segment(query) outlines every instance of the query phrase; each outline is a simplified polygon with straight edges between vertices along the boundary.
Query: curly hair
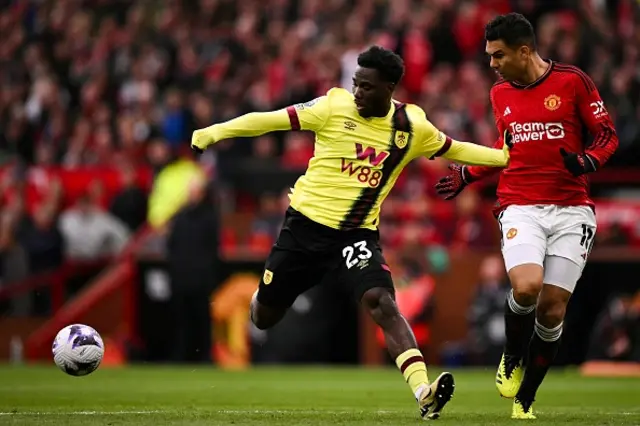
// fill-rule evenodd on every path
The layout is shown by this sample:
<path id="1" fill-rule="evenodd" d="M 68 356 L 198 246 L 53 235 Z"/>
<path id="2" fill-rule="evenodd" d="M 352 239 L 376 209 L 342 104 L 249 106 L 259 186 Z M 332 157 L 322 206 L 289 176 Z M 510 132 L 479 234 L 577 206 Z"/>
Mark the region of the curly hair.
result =
<path id="1" fill-rule="evenodd" d="M 381 77 L 394 84 L 398 84 L 404 73 L 404 63 L 401 57 L 392 51 L 378 46 L 373 46 L 361 53 L 357 58 L 357 62 L 360 67 L 373 69 L 377 70 Z"/>

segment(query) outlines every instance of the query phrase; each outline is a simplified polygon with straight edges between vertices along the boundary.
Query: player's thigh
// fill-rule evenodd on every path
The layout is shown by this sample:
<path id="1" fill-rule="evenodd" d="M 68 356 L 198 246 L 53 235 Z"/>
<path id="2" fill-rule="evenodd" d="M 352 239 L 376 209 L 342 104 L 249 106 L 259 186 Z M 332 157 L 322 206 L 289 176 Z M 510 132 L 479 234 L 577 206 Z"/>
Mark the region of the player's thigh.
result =
<path id="1" fill-rule="evenodd" d="M 546 254 L 548 256 L 553 256 L 567 259 L 578 265 L 581 274 L 594 243 L 597 227 L 595 214 L 592 209 L 586 206 L 572 206 L 570 207 L 559 207 L 552 233 L 549 238 Z"/>
<path id="2" fill-rule="evenodd" d="M 256 300 L 262 305 L 276 309 L 286 309 L 290 307 L 299 295 L 320 283 L 327 272 L 325 265 L 311 253 L 286 247 L 282 247 L 277 244 L 272 249 L 265 263 L 264 271 L 259 284 L 259 289 Z"/>
<path id="3" fill-rule="evenodd" d="M 374 236 L 355 239 L 343 244 L 337 257 L 339 263 L 338 268 L 338 278 L 340 282 L 355 299 L 356 301 L 361 302 L 364 294 L 373 288 L 386 290 L 393 295 L 395 295 L 394 287 L 390 270 L 383 255 L 378 239 Z"/>
<path id="4" fill-rule="evenodd" d="M 517 267 L 523 265 L 533 264 L 542 268 L 546 252 L 547 240 L 547 234 L 543 224 L 542 211 L 535 206 L 511 206 L 499 214 L 498 220 L 501 234 L 501 247 L 506 269 L 508 272 Z"/>
<path id="5" fill-rule="evenodd" d="M 545 285 L 554 286 L 565 290 L 569 296 L 574 292 L 576 285 L 582 274 L 583 267 L 568 258 L 549 255 L 545 257 L 544 274 L 543 281 Z"/>

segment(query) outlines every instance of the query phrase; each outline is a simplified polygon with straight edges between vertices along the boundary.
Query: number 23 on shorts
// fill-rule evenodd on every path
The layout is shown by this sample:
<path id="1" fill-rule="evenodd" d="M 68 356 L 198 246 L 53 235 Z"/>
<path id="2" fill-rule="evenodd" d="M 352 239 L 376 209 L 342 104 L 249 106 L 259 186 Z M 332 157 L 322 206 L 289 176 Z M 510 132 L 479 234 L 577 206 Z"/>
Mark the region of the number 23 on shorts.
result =
<path id="1" fill-rule="evenodd" d="M 373 255 L 372 251 L 367 248 L 367 240 L 363 240 L 346 246 L 342 249 L 342 256 L 345 262 L 347 269 L 350 269 L 357 265 L 362 269 L 368 265 L 368 261 Z"/>

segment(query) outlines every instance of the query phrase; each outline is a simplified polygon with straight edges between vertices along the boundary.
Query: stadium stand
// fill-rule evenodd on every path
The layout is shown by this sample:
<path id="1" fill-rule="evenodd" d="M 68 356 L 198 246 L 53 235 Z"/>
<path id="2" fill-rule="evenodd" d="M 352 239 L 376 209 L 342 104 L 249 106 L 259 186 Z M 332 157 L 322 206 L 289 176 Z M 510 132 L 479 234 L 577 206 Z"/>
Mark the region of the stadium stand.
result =
<path id="1" fill-rule="evenodd" d="M 349 0 L 258 0 L 64 1 L 47 0 L 39 2 L 0 2 L 0 215 L 1 287 L 8 288 L 32 275 L 60 268 L 75 255 L 69 248 L 72 236 L 63 218 L 76 210 L 91 212 L 96 248 L 125 227 L 127 238 L 149 218 L 158 234 L 185 200 L 179 197 L 191 176 L 203 174 L 217 186 L 223 225 L 220 238 L 221 252 L 230 257 L 261 256 L 269 249 L 281 219 L 287 188 L 313 154 L 313 141 L 309 134 L 279 134 L 222 144 L 196 160 L 188 150 L 188 140 L 195 129 L 251 111 L 263 111 L 310 100 L 336 85 L 348 87 L 358 51 L 373 43 L 395 49 L 406 61 L 406 75 L 396 97 L 419 104 L 439 128 L 457 138 L 490 146 L 497 137 L 487 95 L 494 79 L 483 53 L 483 26 L 491 16 L 515 9 L 528 15 L 538 30 L 541 55 L 577 65 L 592 76 L 614 118 L 620 139 L 620 149 L 608 168 L 594 178 L 598 197 L 611 196 L 608 184 L 630 185 L 639 181 L 640 146 L 640 33 L 637 1 L 527 2 L 501 0 L 371 1 Z M 408 167 L 385 207 L 382 233 L 386 247 L 405 260 L 416 246 L 439 246 L 450 252 L 496 247 L 497 241 L 489 210 L 491 181 L 487 190 L 468 191 L 453 204 L 436 199 L 432 185 L 445 172 L 446 162 L 423 160 Z M 636 222 L 640 209 L 634 201 L 623 202 L 624 216 L 618 201 L 605 201 L 599 235 L 601 245 L 640 246 L 640 231 Z M 154 191 L 160 191 L 158 177 L 169 175 L 168 167 L 172 167 L 171 182 L 163 190 L 176 204 L 155 213 Z M 38 311 L 37 304 L 0 301 L 0 308 L 17 315 Z M 117 255 L 121 245 L 111 251 L 96 249 L 95 257 Z M 427 268 L 438 269 L 435 254 Z"/>

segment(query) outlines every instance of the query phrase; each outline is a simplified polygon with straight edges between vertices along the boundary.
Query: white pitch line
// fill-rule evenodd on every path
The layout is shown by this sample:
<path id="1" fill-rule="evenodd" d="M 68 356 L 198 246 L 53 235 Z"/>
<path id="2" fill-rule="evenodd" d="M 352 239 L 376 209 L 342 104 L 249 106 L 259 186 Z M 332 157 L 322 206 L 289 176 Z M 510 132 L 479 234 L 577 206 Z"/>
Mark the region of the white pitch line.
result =
<path id="1" fill-rule="evenodd" d="M 0 412 L 0 416 L 99 416 L 122 415 L 139 415 L 166 414 L 170 412 L 159 410 L 147 410 L 145 411 L 84 411 L 62 412 L 50 411 L 36 412 L 32 411 L 16 412 Z M 354 410 L 323 410 L 318 410 L 215 410 L 208 413 L 238 415 L 258 414 L 256 415 L 291 415 L 299 414 L 303 415 L 316 414 L 343 415 L 364 414 L 371 413 L 370 411 Z M 396 415 L 406 413 L 405 411 L 400 411 L 378 410 L 373 412 L 378 415 Z M 640 412 L 612 412 L 605 415 L 618 416 L 635 416 L 640 415 Z M 208 414 L 206 410 L 200 414 Z"/>
<path id="2" fill-rule="evenodd" d="M 28 411 L 22 412 L 19 411 L 15 412 L 0 412 L 0 416 L 54 416 L 97 415 L 146 415 L 163 413 L 163 411 L 155 410 L 157 411 L 85 411 L 63 412 L 57 412 L 53 411 L 49 412 L 32 412 Z"/>
<path id="3" fill-rule="evenodd" d="M 334 415 L 357 414 L 371 413 L 370 411 L 354 410 L 349 411 L 345 410 L 324 410 L 320 409 L 318 410 L 219 410 L 214 412 L 221 414 L 329 414 Z M 379 410 L 373 412 L 376 414 L 396 414 L 403 413 L 403 411 L 393 411 Z"/>
<path id="4" fill-rule="evenodd" d="M 0 416 L 85 416 L 94 415 L 98 416 L 105 415 L 147 415 L 165 413 L 168 411 L 152 410 L 146 411 L 85 411 L 63 412 L 50 411 L 46 412 L 21 411 L 13 412 L 0 412 Z M 368 411 L 346 410 L 251 410 L 216 410 L 212 413 L 223 414 L 241 415 L 252 414 L 316 414 L 320 413 L 334 415 L 357 414 L 364 414 Z M 374 412 L 381 415 L 402 413 L 402 411 L 391 411 L 379 410 Z M 202 414 L 206 414 L 205 410 Z"/>

